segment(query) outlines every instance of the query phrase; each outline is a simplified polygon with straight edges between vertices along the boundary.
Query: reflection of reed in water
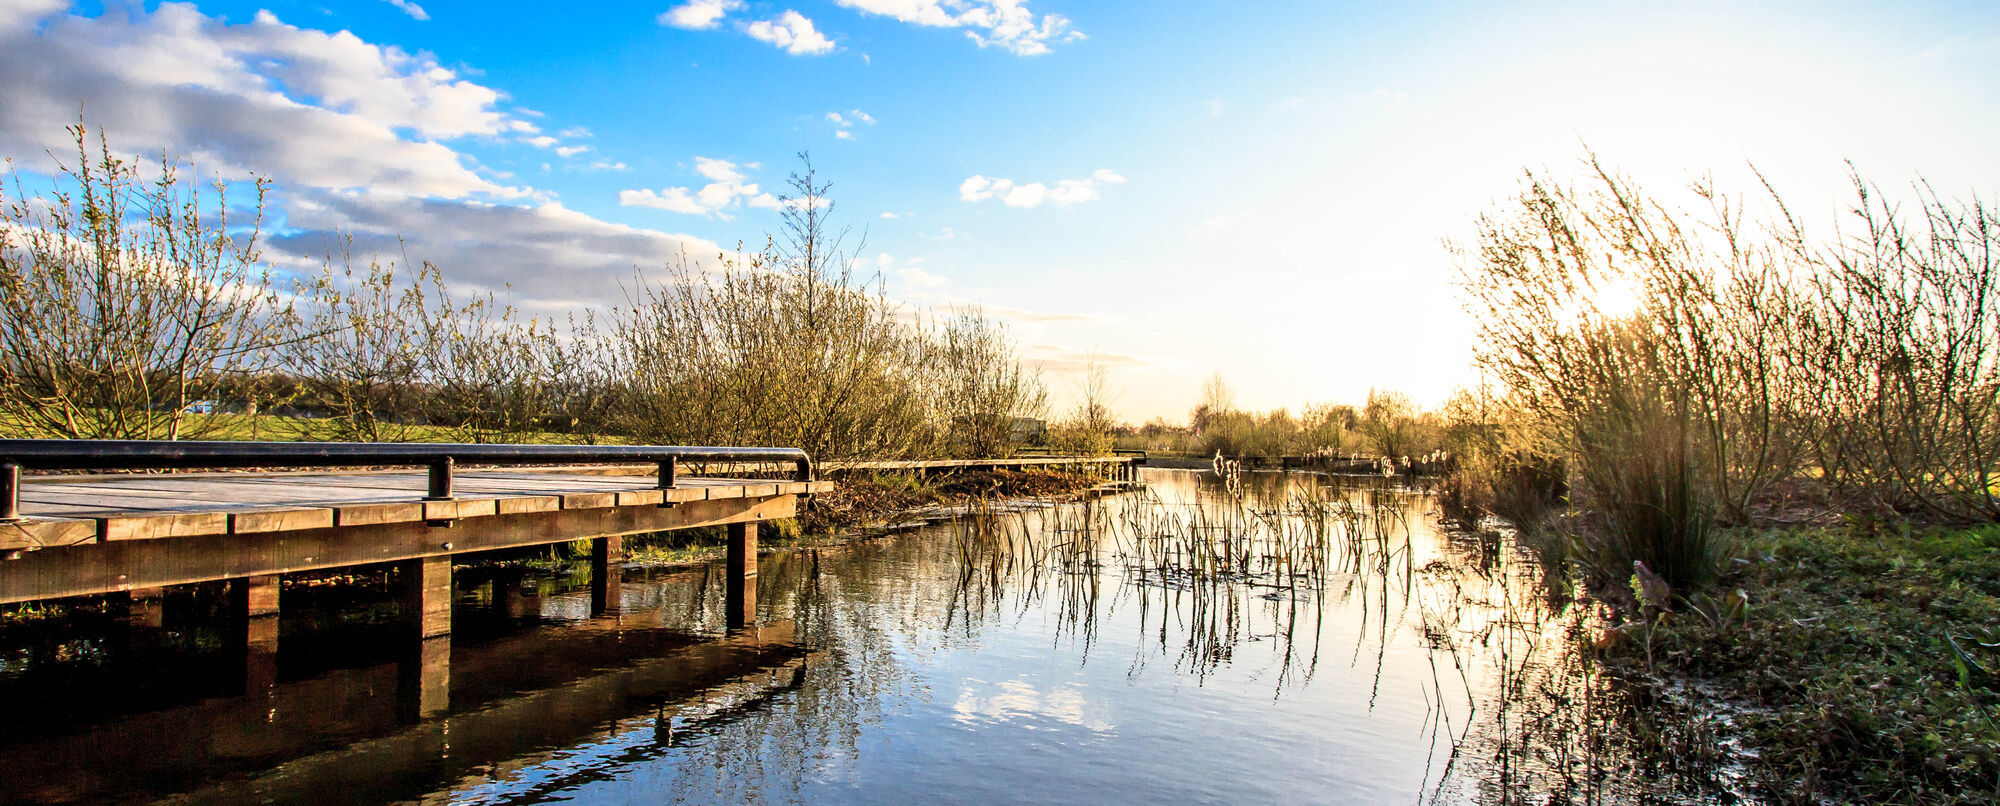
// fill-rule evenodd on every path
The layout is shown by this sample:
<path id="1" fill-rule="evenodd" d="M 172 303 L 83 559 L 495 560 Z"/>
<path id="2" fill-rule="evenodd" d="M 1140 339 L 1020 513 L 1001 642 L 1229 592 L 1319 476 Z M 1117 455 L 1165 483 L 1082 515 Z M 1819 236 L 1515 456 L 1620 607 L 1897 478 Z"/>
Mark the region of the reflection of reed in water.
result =
<path id="1" fill-rule="evenodd" d="M 919 533 L 828 550 L 841 570 L 823 572 L 818 551 L 768 557 L 763 565 L 767 612 L 789 613 L 826 654 L 777 708 L 747 713 L 719 728 L 721 734 L 683 749 L 679 775 L 720 799 L 755 798 L 745 781 L 763 781 L 766 798 L 852 762 L 865 726 L 933 693 L 910 657 L 966 651 L 1024 619 L 1053 615 L 1053 650 L 1075 650 L 1084 664 L 1105 646 L 1129 646 L 1128 677 L 1166 672 L 1202 685 L 1227 671 L 1269 683 L 1275 699 L 1310 685 L 1317 671 L 1343 660 L 1383 698 L 1419 696 L 1384 685 L 1385 657 L 1412 644 L 1428 655 L 1429 680 L 1389 680 L 1421 690 L 1431 752 L 1421 800 L 1620 799 L 1620 792 L 1648 791 L 1652 767 L 1632 762 L 1631 709 L 1608 699 L 1600 676 L 1573 638 L 1591 619 L 1565 599 L 1545 594 L 1540 567 L 1498 533 L 1430 539 L 1419 517 L 1430 501 L 1390 481 L 1244 473 L 1239 486 L 1157 484 L 1153 490 L 1081 503 L 990 501 L 974 504 L 968 517 Z M 1134 624 L 1140 641 L 1107 640 L 1103 629 Z M 746 744 L 765 748 L 760 753 L 729 755 Z M 1677 730 L 1661 721 L 1656 736 Z"/>

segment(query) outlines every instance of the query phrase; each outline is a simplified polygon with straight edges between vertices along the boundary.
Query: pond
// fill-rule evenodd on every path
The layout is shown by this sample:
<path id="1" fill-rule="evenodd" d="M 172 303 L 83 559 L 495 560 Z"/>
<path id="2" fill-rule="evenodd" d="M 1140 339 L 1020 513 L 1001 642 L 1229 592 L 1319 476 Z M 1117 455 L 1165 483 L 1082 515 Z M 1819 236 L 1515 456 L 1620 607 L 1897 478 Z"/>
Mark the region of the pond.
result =
<path id="1" fill-rule="evenodd" d="M 506 568 L 462 569 L 449 644 L 410 649 L 368 584 L 287 588 L 282 652 L 267 656 L 230 649 L 199 591 L 168 601 L 159 628 L 87 613 L 9 626 L 0 660 L 0 693 L 12 704 L 0 740 L 14 767 L 0 795 L 21 802 L 553 802 L 1291 802 L 1728 801 L 1729 773 L 1683 762 L 1681 750 L 1716 740 L 1701 722 L 1658 717 L 1672 707 L 1621 702 L 1588 660 L 1588 619 L 1500 529 L 1451 531 L 1439 525 L 1431 496 L 1389 480 L 1275 473 L 1216 474 L 1149 468 L 1144 491 L 1067 504 L 997 502 L 950 522 L 832 547 L 777 551 L 761 560 L 760 628 L 726 635 L 720 569 L 628 569 L 616 612 L 594 616 L 583 580 Z"/>

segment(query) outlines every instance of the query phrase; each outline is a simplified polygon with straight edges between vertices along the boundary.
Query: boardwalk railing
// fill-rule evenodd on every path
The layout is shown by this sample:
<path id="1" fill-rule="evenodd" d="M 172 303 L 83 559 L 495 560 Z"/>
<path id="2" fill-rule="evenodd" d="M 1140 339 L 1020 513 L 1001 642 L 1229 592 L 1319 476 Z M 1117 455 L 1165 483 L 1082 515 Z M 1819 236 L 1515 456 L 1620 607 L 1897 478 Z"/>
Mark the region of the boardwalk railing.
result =
<path id="1" fill-rule="evenodd" d="M 487 465 L 550 465 L 620 463 L 657 463 L 660 489 L 674 489 L 679 461 L 791 463 L 799 481 L 813 481 L 814 473 L 811 457 L 797 448 L 759 447 L 296 442 L 165 441 L 141 440 L 34 440 L 0 439 L 0 522 L 21 520 L 19 500 L 21 470 L 101 470 L 262 468 L 279 469 L 378 466 L 420 466 L 429 468 L 429 500 L 451 500 L 454 465 L 459 462 Z"/>

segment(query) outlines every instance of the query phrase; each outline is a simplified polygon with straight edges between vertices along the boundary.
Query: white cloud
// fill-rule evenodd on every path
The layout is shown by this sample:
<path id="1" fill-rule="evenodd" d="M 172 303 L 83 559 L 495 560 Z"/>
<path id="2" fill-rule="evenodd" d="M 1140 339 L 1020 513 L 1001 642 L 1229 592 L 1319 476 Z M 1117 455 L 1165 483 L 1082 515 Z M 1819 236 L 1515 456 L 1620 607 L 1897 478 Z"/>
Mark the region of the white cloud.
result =
<path id="1" fill-rule="evenodd" d="M 722 250 L 707 240 L 606 222 L 548 200 L 545 190 L 497 185 L 492 172 L 446 144 L 454 138 L 539 135 L 530 110 L 503 107 L 499 93 L 461 78 L 430 56 L 367 43 L 354 35 L 298 29 L 262 12 L 246 23 L 230 24 L 182 4 L 165 3 L 149 13 L 134 5 L 94 19 L 62 15 L 65 4 L 50 0 L 42 5 L 5 0 L 0 10 L 0 155 L 13 155 L 24 172 L 47 171 L 44 150 L 61 154 L 80 105 L 126 156 L 167 153 L 197 162 L 203 175 L 269 172 L 277 185 L 269 204 L 286 228 L 267 237 L 265 254 L 279 265 L 299 265 L 302 257 L 325 255 L 350 235 L 358 260 L 377 254 L 435 260 L 455 288 L 470 292 L 512 286 L 516 302 L 533 311 L 618 303 L 634 266 L 658 266 L 680 254 L 706 259 Z M 625 170 L 621 163 L 599 162 L 576 170 Z"/>
<path id="2" fill-rule="evenodd" d="M 881 218 L 890 220 L 897 219 L 900 217 L 897 213 L 891 212 L 884 212 L 880 214 Z"/>
<path id="3" fill-rule="evenodd" d="M 555 148 L 556 153 L 563 157 L 569 157 L 592 150 L 590 146 L 563 146 Z"/>
<path id="4" fill-rule="evenodd" d="M 410 0 L 385 0 L 414 19 L 420 21 L 429 21 L 429 16 L 422 7 Z"/>
<path id="5" fill-rule="evenodd" d="M 1126 181 L 1124 177 L 1108 169 L 1099 169 L 1086 178 L 1057 180 L 1052 186 L 1039 182 L 1022 184 L 1009 179 L 975 175 L 965 180 L 959 188 L 960 199 L 973 203 L 995 198 L 1010 207 L 1035 208 L 1047 201 L 1061 207 L 1099 199 L 1099 185 L 1121 184 Z"/>
<path id="6" fill-rule="evenodd" d="M 535 131 L 524 111 L 502 109 L 500 93 L 462 78 L 427 55 L 369 43 L 348 32 L 329 33 L 290 26 L 268 12 L 258 12 L 250 22 L 231 25 L 182 4 L 163 4 L 150 14 L 137 9 L 93 18 L 57 15 L 58 7 L 1 12 L 0 55 L 0 105 L 0 152 L 28 160 L 22 167 L 37 170 L 35 155 L 64 149 L 65 125 L 76 123 L 79 105 L 88 110 L 89 122 L 108 131 L 118 146 L 139 153 L 171 152 L 225 175 L 263 170 L 288 187 L 355 188 L 415 195 L 521 197 L 529 190 L 501 186 L 481 176 L 469 158 L 440 142 L 455 138 Z"/>
<path id="7" fill-rule="evenodd" d="M 696 156 L 696 173 L 712 181 L 698 189 L 687 187 L 667 187 L 657 191 L 649 189 L 624 190 L 619 193 L 620 206 L 644 207 L 685 214 L 730 218 L 725 211 L 742 207 L 774 209 L 780 206 L 779 200 L 770 194 L 762 192 L 757 184 L 745 182 L 742 167 L 755 167 L 755 163 L 741 167 L 730 161 Z"/>
<path id="8" fill-rule="evenodd" d="M 741 0 L 692 0 L 658 15 L 656 19 L 659 24 L 689 30 L 704 30 L 716 28 L 727 14 L 743 7 Z"/>
<path id="9" fill-rule="evenodd" d="M 1405 92 L 1391 90 L 1386 88 L 1376 88 L 1372 94 L 1380 104 L 1386 108 L 1400 108 L 1406 105 L 1410 96 Z"/>
<path id="10" fill-rule="evenodd" d="M 735 163 L 730 161 L 696 156 L 696 172 L 706 178 L 719 182 L 731 182 L 741 180 L 745 176 Z"/>
<path id="11" fill-rule="evenodd" d="M 593 132 L 585 126 L 573 126 L 562 130 L 557 133 L 559 137 L 574 139 L 589 138 L 594 136 Z"/>
<path id="12" fill-rule="evenodd" d="M 873 117 L 858 109 L 854 109 L 844 114 L 837 111 L 826 113 L 824 119 L 838 128 L 833 134 L 839 140 L 851 140 L 855 136 L 851 129 L 857 122 L 872 125 L 876 122 Z"/>
<path id="13" fill-rule="evenodd" d="M 753 38 L 778 47 L 792 55 L 823 55 L 835 50 L 835 44 L 816 30 L 812 20 L 793 10 L 786 10 L 776 18 L 752 22 L 744 27 L 744 32 Z"/>
<path id="14" fill-rule="evenodd" d="M 551 202 L 528 206 L 469 203 L 359 192 L 309 191 L 293 199 L 287 209 L 288 232 L 272 238 L 269 253 L 312 258 L 326 254 L 343 235 L 352 236 L 357 259 L 372 254 L 403 255 L 435 260 L 456 288 L 512 289 L 513 297 L 525 307 L 552 310 L 622 302 L 619 282 L 629 280 L 636 267 L 658 267 L 682 254 L 701 260 L 722 252 L 718 244 L 702 239 L 606 222 Z"/>
<path id="15" fill-rule="evenodd" d="M 1052 13 L 1041 15 L 1039 19 L 1026 6 L 1025 0 L 835 0 L 839 5 L 868 13 L 891 17 L 900 21 L 926 27 L 965 28 L 967 37 L 983 48 L 993 46 L 1023 56 L 1049 53 L 1049 44 L 1070 42 L 1086 38 L 1083 34 L 1072 29 L 1068 18 Z"/>

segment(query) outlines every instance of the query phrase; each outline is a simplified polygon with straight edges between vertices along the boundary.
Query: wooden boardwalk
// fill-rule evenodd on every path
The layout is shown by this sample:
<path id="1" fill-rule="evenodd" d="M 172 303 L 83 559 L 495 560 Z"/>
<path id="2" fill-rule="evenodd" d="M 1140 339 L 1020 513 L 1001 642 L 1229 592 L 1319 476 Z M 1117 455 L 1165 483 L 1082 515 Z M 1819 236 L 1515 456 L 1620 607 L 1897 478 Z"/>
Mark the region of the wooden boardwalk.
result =
<path id="1" fill-rule="evenodd" d="M 176 443 L 101 441 L 0 440 L 0 603 L 122 592 L 143 601 L 167 586 L 227 580 L 236 591 L 254 643 L 257 619 L 276 616 L 279 579 L 283 574 L 390 562 L 404 591 L 404 609 L 421 639 L 445 636 L 450 628 L 452 558 L 459 554 L 591 540 L 594 609 L 616 608 L 625 535 L 714 526 L 728 526 L 726 609 L 731 627 L 755 623 L 757 523 L 796 516 L 801 497 L 832 490 L 833 482 L 816 480 L 811 459 L 795 449 L 652 446 L 526 446 L 335 443 Z M 1040 457 L 1013 459 L 849 462 L 820 467 L 823 472 L 938 472 L 1064 466 L 1100 472 L 1116 485 L 1134 486 L 1143 457 Z M 288 465 L 326 470 L 271 472 L 124 473 L 109 475 L 24 475 L 21 470 L 255 468 Z M 737 473 L 776 471 L 792 479 L 703 476 L 725 467 Z M 419 465 L 426 470 L 349 470 L 366 465 Z M 458 460 L 498 466 L 456 470 Z M 697 475 L 680 475 L 685 462 Z"/>
<path id="2" fill-rule="evenodd" d="M 832 482 L 679 477 L 673 489 L 659 490 L 653 477 L 517 470 L 460 470 L 454 477 L 455 497 L 449 500 L 426 500 L 427 474 L 417 471 L 157 474 L 94 476 L 45 476 L 24 478 L 19 497 L 22 521 L 0 525 L 0 550 L 46 548 L 100 542 L 229 534 L 257 534 L 358 526 L 462 521 L 482 526 L 481 518 L 518 514 L 639 507 L 735 499 L 758 499 L 809 494 L 832 489 Z"/>

